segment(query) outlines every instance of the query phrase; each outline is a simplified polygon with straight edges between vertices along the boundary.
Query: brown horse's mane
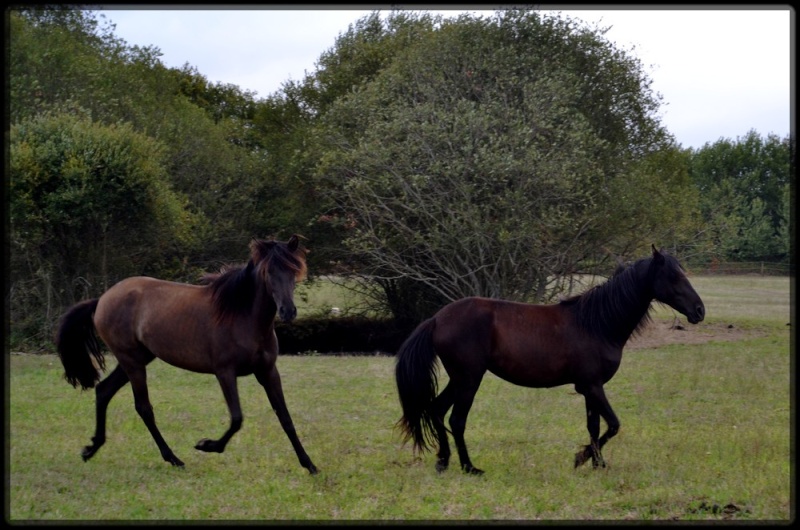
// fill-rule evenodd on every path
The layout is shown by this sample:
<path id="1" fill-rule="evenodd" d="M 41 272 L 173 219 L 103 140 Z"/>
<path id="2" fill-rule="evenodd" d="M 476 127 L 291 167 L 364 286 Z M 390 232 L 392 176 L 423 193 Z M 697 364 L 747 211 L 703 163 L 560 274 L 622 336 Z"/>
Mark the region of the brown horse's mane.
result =
<path id="1" fill-rule="evenodd" d="M 306 277 L 307 269 L 305 257 L 307 250 L 299 246 L 293 252 L 285 242 L 253 238 L 250 244 L 250 258 L 247 263 L 238 265 L 230 264 L 223 265 L 218 272 L 202 274 L 199 282 L 208 286 L 212 294 L 212 300 L 217 320 L 222 321 L 232 318 L 237 315 L 249 314 L 252 310 L 258 288 L 270 288 L 268 277 L 271 272 L 284 271 L 294 271 L 296 281 L 300 281 Z"/>

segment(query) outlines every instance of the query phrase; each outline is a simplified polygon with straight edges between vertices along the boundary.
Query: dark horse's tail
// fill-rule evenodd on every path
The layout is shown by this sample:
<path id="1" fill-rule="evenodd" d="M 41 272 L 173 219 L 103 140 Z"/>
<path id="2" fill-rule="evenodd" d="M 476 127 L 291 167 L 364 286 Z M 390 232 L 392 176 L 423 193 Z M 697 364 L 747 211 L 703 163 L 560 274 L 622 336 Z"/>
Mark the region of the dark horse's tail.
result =
<path id="1" fill-rule="evenodd" d="M 396 425 L 402 433 L 404 443 L 412 440 L 416 450 L 425 451 L 433 447 L 435 439 L 434 418 L 430 409 L 437 392 L 437 368 L 435 361 L 437 356 L 433 348 L 432 335 L 436 323 L 434 317 L 421 323 L 405 341 L 397 352 L 395 375 L 403 415 Z"/>
<path id="2" fill-rule="evenodd" d="M 101 371 L 105 369 L 105 364 L 94 329 L 93 316 L 98 303 L 98 299 L 91 299 L 79 303 L 73 306 L 63 315 L 56 334 L 55 341 L 58 353 L 65 371 L 64 378 L 75 388 L 79 383 L 83 389 L 93 388 L 100 378 Z M 92 360 L 92 356 L 97 361 L 97 368 Z"/>

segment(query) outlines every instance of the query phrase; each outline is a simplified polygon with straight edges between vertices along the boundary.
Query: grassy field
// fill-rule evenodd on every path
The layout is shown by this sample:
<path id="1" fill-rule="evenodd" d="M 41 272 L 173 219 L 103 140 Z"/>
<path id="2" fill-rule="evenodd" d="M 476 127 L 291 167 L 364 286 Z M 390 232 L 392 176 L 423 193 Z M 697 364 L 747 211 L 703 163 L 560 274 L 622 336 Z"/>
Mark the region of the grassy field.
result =
<path id="1" fill-rule="evenodd" d="M 301 440 L 321 473 L 312 477 L 300 465 L 261 388 L 252 377 L 238 379 L 245 421 L 224 454 L 205 454 L 192 449 L 199 438 L 220 436 L 230 421 L 221 392 L 213 376 L 189 373 L 155 361 L 147 374 L 159 429 L 187 467 L 178 470 L 165 463 L 134 408 L 130 386 L 123 388 L 109 407 L 107 444 L 86 464 L 79 455 L 94 431 L 94 394 L 73 389 L 62 379 L 63 369 L 54 355 L 12 355 L 7 359 L 6 520 L 12 523 L 32 521 L 316 521 L 601 520 L 668 521 L 720 520 L 789 522 L 795 516 L 793 444 L 793 393 L 789 317 L 790 281 L 786 278 L 740 277 L 692 277 L 692 281 L 707 305 L 708 320 L 697 327 L 726 323 L 754 332 L 740 341 L 668 346 L 626 352 L 619 372 L 605 388 L 622 425 L 620 433 L 604 448 L 607 469 L 572 468 L 573 453 L 587 441 L 582 398 L 569 386 L 546 389 L 521 389 L 487 373 L 471 412 L 466 434 L 473 462 L 487 473 L 479 478 L 460 473 L 455 457 L 449 471 L 437 475 L 432 454 L 416 455 L 401 445 L 393 426 L 400 415 L 390 357 L 286 356 L 279 358 L 285 396 Z M 656 318 L 672 319 L 672 311 L 659 307 Z"/>
<path id="2" fill-rule="evenodd" d="M 690 276 L 691 282 L 708 307 L 708 321 L 717 322 L 730 318 L 746 322 L 763 320 L 770 321 L 784 319 L 789 320 L 791 283 L 788 277 L 748 275 L 744 276 Z M 343 313 L 359 310 L 358 296 L 346 288 L 341 280 L 331 281 L 323 277 L 309 282 L 299 284 L 296 291 L 296 301 L 299 317 L 321 314 L 328 314 L 333 307 L 339 308 Z M 573 294 L 577 294 L 587 287 L 606 280 L 599 277 L 584 277 Z M 673 310 L 654 304 L 655 314 L 665 315 Z"/>

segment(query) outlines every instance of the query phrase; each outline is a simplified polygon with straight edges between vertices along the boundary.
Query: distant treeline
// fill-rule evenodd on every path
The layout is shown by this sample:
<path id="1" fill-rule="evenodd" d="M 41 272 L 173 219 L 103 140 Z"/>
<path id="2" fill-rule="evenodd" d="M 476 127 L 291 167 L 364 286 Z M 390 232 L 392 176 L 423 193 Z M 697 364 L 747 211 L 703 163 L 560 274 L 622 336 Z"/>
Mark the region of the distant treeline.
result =
<path id="1" fill-rule="evenodd" d="M 194 283 L 201 274 L 246 259 L 249 238 L 304 235 L 311 275 L 335 274 L 369 278 L 377 313 L 391 315 L 403 328 L 426 317 L 448 300 L 472 294 L 540 302 L 554 300 L 567 288 L 574 270 L 608 275 L 619 261 L 644 257 L 653 243 L 679 256 L 683 263 L 790 263 L 789 215 L 795 140 L 743 130 L 743 137 L 711 139 L 700 149 L 683 149 L 659 120 L 660 100 L 637 57 L 618 49 L 597 30 L 560 15 L 544 15 L 532 8 L 498 9 L 493 16 L 464 15 L 450 20 L 424 12 L 396 10 L 383 19 L 377 11 L 355 22 L 320 54 L 315 70 L 262 98 L 237 86 L 209 80 L 193 66 L 166 68 L 157 46 L 131 46 L 115 35 L 113 23 L 95 10 L 35 5 L 7 9 L 9 156 L 7 176 L 9 219 L 8 300 L 11 342 L 15 349 L 50 348 L 53 326 L 66 307 L 83 298 L 95 297 L 126 276 L 143 275 Z"/>

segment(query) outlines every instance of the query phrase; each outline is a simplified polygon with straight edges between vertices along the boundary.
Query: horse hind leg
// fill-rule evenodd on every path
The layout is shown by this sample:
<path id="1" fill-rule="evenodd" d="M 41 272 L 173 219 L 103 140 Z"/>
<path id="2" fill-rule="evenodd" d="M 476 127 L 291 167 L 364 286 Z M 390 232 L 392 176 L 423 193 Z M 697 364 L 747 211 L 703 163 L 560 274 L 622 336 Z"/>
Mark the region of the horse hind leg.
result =
<path id="1" fill-rule="evenodd" d="M 452 412 L 449 421 L 454 440 L 459 456 L 462 469 L 465 473 L 477 475 L 482 475 L 484 471 L 475 467 L 470 460 L 464 437 L 467 417 L 482 379 L 482 375 L 477 380 L 468 382 L 460 382 L 457 388 Z"/>
<path id="2" fill-rule="evenodd" d="M 152 406 L 149 397 L 146 380 L 146 370 L 144 364 L 131 365 L 129 364 L 124 368 L 131 382 L 133 391 L 136 411 L 142 419 L 151 434 L 159 449 L 163 459 L 174 466 L 183 467 L 184 463 L 173 452 L 165 441 L 156 425 L 155 419 Z"/>
<path id="3" fill-rule="evenodd" d="M 95 389 L 96 405 L 96 425 L 95 434 L 92 438 L 92 444 L 84 447 L 81 454 L 83 461 L 89 461 L 105 442 L 107 408 L 110 401 L 114 396 L 129 380 L 127 375 L 119 364 L 108 376 L 97 385 Z"/>
<path id="4" fill-rule="evenodd" d="M 448 469 L 451 452 L 447 435 L 447 430 L 444 423 L 444 418 L 447 412 L 454 402 L 454 386 L 448 382 L 447 386 L 434 400 L 431 406 L 434 419 L 434 426 L 439 446 L 439 450 L 437 456 L 436 470 L 440 473 Z"/>
<path id="5" fill-rule="evenodd" d="M 237 385 L 237 379 L 234 371 L 228 371 L 215 374 L 219 382 L 230 413 L 231 421 L 230 425 L 228 429 L 219 440 L 203 439 L 196 444 L 195 448 L 205 452 L 213 452 L 220 453 L 224 452 L 225 447 L 234 434 L 239 431 L 243 422 L 243 417 L 241 409 Z"/>

